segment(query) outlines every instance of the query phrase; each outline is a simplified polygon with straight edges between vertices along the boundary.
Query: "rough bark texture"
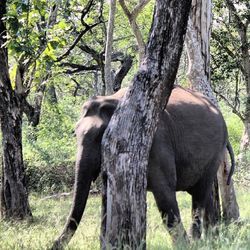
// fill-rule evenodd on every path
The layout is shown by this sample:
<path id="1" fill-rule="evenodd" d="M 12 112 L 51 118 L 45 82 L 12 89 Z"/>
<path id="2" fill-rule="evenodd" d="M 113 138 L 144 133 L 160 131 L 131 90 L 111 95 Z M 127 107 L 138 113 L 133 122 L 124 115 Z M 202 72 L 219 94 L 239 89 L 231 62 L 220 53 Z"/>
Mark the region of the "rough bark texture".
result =
<path id="1" fill-rule="evenodd" d="M 12 90 L 9 74 L 7 49 L 3 45 L 6 40 L 6 27 L 3 18 L 6 13 L 6 1 L 1 1 L 0 6 L 0 81 L 0 117 L 2 136 L 3 137 L 2 144 L 3 151 L 2 168 L 1 202 L 1 217 L 5 218 L 22 219 L 28 216 L 31 216 L 31 212 L 28 201 L 28 196 L 26 186 L 24 167 L 22 155 L 22 110 L 19 96 Z"/>
<path id="2" fill-rule="evenodd" d="M 209 42 L 211 30 L 211 1 L 193 0 L 192 3 L 192 8 L 191 17 L 189 21 L 186 37 L 186 43 L 189 60 L 189 66 L 188 77 L 194 89 L 202 93 L 209 98 L 214 105 L 218 107 L 217 101 L 212 91 L 210 83 L 210 57 Z M 217 176 L 221 193 L 223 216 L 227 221 L 234 219 L 238 219 L 239 215 L 239 208 L 236 199 L 233 183 L 233 181 L 231 181 L 230 185 L 227 185 L 228 174 L 230 169 L 230 165 L 225 155 L 224 163 L 221 166 Z M 217 178 L 213 187 L 213 198 L 215 211 L 215 215 L 219 220 L 220 215 L 220 211 Z"/>
<path id="3" fill-rule="evenodd" d="M 106 44 L 105 53 L 105 81 L 106 91 L 106 95 L 112 94 L 113 92 L 113 80 L 111 74 L 111 59 L 112 51 L 113 37 L 113 33 L 115 22 L 116 2 L 116 0 L 110 0 L 110 5 L 109 18 L 107 32 Z"/>
<path id="4" fill-rule="evenodd" d="M 138 72 L 134 78 L 133 83 L 111 120 L 103 138 L 103 169 L 104 185 L 103 208 L 102 235 L 101 243 L 103 249 L 114 247 L 124 248 L 128 246 L 134 249 L 146 247 L 145 239 L 146 235 L 146 171 L 149 153 L 154 133 L 156 129 L 160 111 L 164 108 L 168 100 L 175 79 L 183 44 L 191 1 L 172 1 L 158 0 L 155 7 L 154 18 L 148 43 L 145 58 Z"/>

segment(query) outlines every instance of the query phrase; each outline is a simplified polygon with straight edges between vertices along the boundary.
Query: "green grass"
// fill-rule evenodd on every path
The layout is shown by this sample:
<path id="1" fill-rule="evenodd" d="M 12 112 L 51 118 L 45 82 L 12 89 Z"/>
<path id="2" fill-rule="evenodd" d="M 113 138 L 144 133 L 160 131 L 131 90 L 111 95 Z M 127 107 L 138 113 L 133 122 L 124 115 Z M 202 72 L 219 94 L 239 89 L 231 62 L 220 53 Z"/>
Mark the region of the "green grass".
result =
<path id="1" fill-rule="evenodd" d="M 58 200 L 49 199 L 44 201 L 41 196 L 31 195 L 30 200 L 34 218 L 32 222 L 25 222 L 13 223 L 2 221 L 0 223 L 0 249 L 6 250 L 23 249 L 31 250 L 48 249 L 56 237 L 61 231 L 70 208 L 71 197 Z M 240 207 L 241 219 L 242 223 L 240 225 L 236 224 L 230 224 L 229 226 L 219 225 L 220 233 L 218 236 L 212 236 L 204 237 L 200 240 L 192 243 L 189 247 L 179 244 L 175 249 L 223 249 L 227 250 L 244 249 L 250 249 L 250 189 L 237 188 L 237 194 L 238 202 Z M 93 196 L 88 199 L 87 207 L 82 222 L 67 249 L 79 249 L 90 250 L 99 249 L 100 216 L 101 212 L 101 198 L 98 196 Z M 152 194 L 148 194 L 147 242 L 147 249 L 158 250 L 169 249 L 173 249 L 170 237 L 161 222 L 161 218 L 153 198 Z M 178 199 L 183 222 L 187 230 L 189 229 L 190 219 L 190 196 L 184 193 L 178 193 Z"/>

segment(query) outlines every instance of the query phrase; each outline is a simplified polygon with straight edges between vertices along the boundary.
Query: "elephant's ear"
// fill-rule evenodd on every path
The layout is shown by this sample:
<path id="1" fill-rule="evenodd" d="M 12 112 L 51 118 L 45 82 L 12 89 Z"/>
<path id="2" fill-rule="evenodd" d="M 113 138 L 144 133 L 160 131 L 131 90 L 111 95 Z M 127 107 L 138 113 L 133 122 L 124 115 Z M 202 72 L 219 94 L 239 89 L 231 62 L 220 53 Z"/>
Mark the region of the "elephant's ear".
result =
<path id="1" fill-rule="evenodd" d="M 113 101 L 106 101 L 100 105 L 99 112 L 100 117 L 106 122 L 108 123 L 112 116 L 117 106 L 118 101 L 111 100 Z"/>

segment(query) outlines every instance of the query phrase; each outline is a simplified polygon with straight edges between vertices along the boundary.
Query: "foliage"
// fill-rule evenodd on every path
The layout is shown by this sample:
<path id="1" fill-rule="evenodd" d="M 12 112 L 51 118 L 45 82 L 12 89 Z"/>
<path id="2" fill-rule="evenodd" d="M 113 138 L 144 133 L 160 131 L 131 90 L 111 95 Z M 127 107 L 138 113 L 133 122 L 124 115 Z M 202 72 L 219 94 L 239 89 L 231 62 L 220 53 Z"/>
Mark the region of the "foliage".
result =
<path id="1" fill-rule="evenodd" d="M 248 56 L 243 51 L 245 46 L 247 52 L 249 49 L 249 44 L 244 44 L 239 29 L 237 22 L 234 17 L 234 14 L 229 7 L 225 0 L 217 0 L 213 2 L 213 10 L 214 18 L 212 31 L 211 48 L 211 65 L 212 81 L 213 87 L 219 99 L 221 99 L 227 103 L 231 108 L 243 121 L 246 116 L 245 112 L 248 92 L 247 83 L 247 69 L 243 58 Z M 242 0 L 240 1 L 231 1 L 236 9 L 237 17 L 246 28 L 246 34 L 248 34 L 249 26 L 248 24 L 250 19 L 249 5 L 249 1 Z"/>
<path id="2" fill-rule="evenodd" d="M 67 96 L 58 98 L 58 103 L 51 104 L 48 98 L 45 99 L 41 115 L 41 123 L 35 128 L 29 125 L 27 121 L 24 122 L 23 140 L 24 150 L 24 158 L 26 165 L 29 188 L 31 191 L 48 192 L 57 192 L 72 187 L 74 172 L 74 166 L 76 151 L 76 146 L 74 132 L 74 126 L 80 115 L 81 106 L 84 97 L 75 97 L 68 95 Z"/>
<path id="3" fill-rule="evenodd" d="M 220 102 L 220 106 L 225 120 L 226 121 L 229 137 L 230 142 L 233 147 L 236 158 L 237 156 L 240 152 L 240 143 L 244 127 L 244 126 L 242 122 L 237 115 L 231 113 L 230 107 L 229 107 L 224 104 L 226 103 Z"/>
<path id="4" fill-rule="evenodd" d="M 47 249 L 51 246 L 53 241 L 61 231 L 70 207 L 72 198 L 61 198 L 60 200 L 50 199 L 44 199 L 40 196 L 32 195 L 30 201 L 34 217 L 34 222 L 28 222 L 18 223 L 12 222 L 0 221 L 0 235 L 1 249 L 9 250 L 10 249 L 27 249 L 32 250 Z M 216 236 L 210 234 L 198 241 L 193 243 L 188 247 L 179 243 L 174 249 L 178 250 L 185 249 L 195 250 L 202 249 L 216 249 L 221 250 L 248 249 L 250 242 L 250 227 L 249 220 L 250 216 L 249 209 L 249 189 L 237 188 L 238 199 L 241 210 L 241 224 L 234 223 L 229 225 L 220 224 L 219 228 L 220 234 Z M 75 235 L 69 245 L 66 249 L 99 249 L 99 241 L 101 206 L 101 200 L 99 196 L 90 196 L 83 219 Z M 148 202 L 147 241 L 148 249 L 154 250 L 165 249 L 173 249 L 170 237 L 166 229 L 162 224 L 159 212 L 153 198 L 152 194 L 148 194 Z M 190 223 L 190 197 L 186 194 L 180 193 L 177 198 L 179 202 L 184 225 L 188 230 Z"/>

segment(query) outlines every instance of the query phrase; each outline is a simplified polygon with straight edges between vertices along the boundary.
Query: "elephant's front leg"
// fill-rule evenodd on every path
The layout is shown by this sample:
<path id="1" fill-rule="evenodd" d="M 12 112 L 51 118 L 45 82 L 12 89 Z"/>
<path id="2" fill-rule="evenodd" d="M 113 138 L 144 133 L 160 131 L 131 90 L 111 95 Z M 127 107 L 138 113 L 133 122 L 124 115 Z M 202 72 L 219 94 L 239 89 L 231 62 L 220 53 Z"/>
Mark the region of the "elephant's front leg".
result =
<path id="1" fill-rule="evenodd" d="M 179 240 L 187 242 L 189 242 L 186 232 L 183 225 L 181 221 L 180 214 L 176 198 L 176 193 L 165 186 L 161 186 L 159 185 L 158 187 L 153 189 L 153 193 L 159 210 L 161 214 L 163 221 L 163 222 L 166 226 L 171 236 L 174 243 L 179 241 Z"/>

